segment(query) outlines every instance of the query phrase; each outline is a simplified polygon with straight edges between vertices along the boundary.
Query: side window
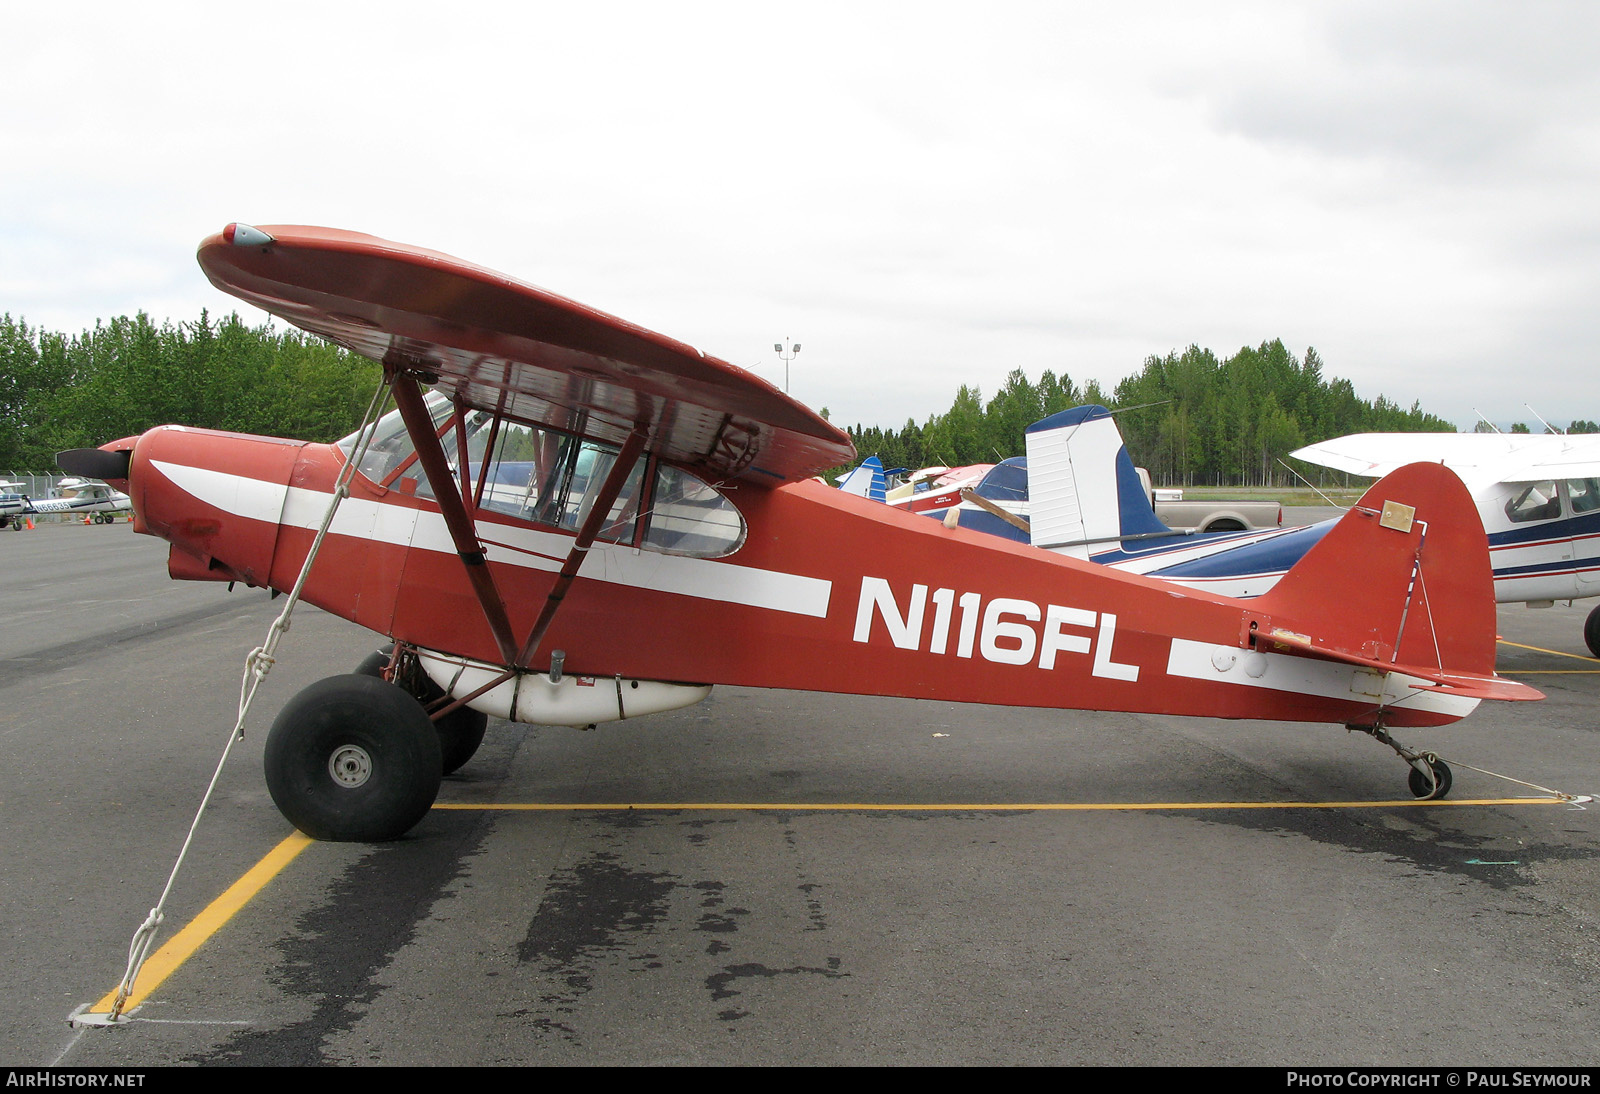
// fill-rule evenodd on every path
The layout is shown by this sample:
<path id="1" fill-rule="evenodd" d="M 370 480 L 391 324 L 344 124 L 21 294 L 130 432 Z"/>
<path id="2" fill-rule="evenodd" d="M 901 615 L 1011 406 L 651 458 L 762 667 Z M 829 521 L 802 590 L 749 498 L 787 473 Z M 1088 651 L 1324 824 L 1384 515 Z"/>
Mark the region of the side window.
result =
<path id="1" fill-rule="evenodd" d="M 494 450 L 486 464 L 480 507 L 534 522 L 576 531 L 587 517 L 620 450 L 566 434 L 512 422 L 503 422 Z M 640 460 L 628 478 L 599 534 L 604 539 L 632 541 L 644 464 Z"/>
<path id="2" fill-rule="evenodd" d="M 736 552 L 745 540 L 746 527 L 741 514 L 721 493 L 692 475 L 672 467 L 660 466 L 658 470 L 644 543 L 644 548 L 666 553 L 708 558 L 722 557 Z"/>
<path id="3" fill-rule="evenodd" d="M 1600 509 L 1600 478 L 1566 480 L 1565 486 L 1569 496 L 1572 512 L 1578 514 L 1590 512 Z"/>
<path id="4" fill-rule="evenodd" d="M 537 524 L 576 532 L 586 520 L 621 450 L 566 433 L 502 419 L 495 430 L 493 414 L 473 410 L 456 417 L 451 401 L 432 392 L 426 400 L 451 472 L 459 476 L 463 445 L 457 438 L 458 427 L 464 436 L 468 478 L 476 492 L 476 507 Z M 746 524 L 736 507 L 718 490 L 687 472 L 640 459 L 632 470 L 598 535 L 604 540 L 638 544 L 646 550 L 704 558 L 724 557 L 740 549 L 746 537 Z M 381 418 L 358 469 L 374 483 L 423 498 L 433 494 L 397 411 Z M 339 442 L 348 458 L 359 437 L 352 435 Z M 645 471 L 655 465 L 651 491 L 645 492 Z"/>
<path id="5" fill-rule="evenodd" d="M 1505 510 L 1508 518 L 1514 523 L 1520 523 L 1557 518 L 1561 515 L 1559 498 L 1553 480 L 1528 484 L 1507 503 Z"/>

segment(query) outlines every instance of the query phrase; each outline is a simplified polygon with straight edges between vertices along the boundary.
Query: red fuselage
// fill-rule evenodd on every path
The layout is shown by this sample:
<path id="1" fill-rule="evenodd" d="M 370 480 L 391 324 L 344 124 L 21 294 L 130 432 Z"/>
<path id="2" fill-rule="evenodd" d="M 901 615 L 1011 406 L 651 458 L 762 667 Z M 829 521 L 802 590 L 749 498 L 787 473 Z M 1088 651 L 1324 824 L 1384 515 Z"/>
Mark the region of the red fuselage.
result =
<path id="1" fill-rule="evenodd" d="M 1274 625 L 1321 640 L 1345 595 L 1329 589 L 1326 621 L 1279 598 L 1243 602 L 1201 594 L 934 522 L 804 480 L 776 488 L 724 487 L 748 527 L 744 543 L 727 559 L 687 558 L 596 542 L 529 668 L 543 668 L 552 649 L 564 650 L 569 673 L 1049 707 L 1334 722 L 1369 720 L 1379 701 L 1352 667 L 1293 655 L 1251 639 Z M 171 541 L 173 577 L 233 580 L 288 590 L 297 578 L 345 458 L 337 447 L 163 426 L 138 438 L 128 478 L 139 530 Z M 305 586 L 306 600 L 372 630 L 420 647 L 504 663 L 435 503 L 357 477 Z M 572 534 L 482 509 L 472 514 L 491 574 L 519 636 L 533 626 L 572 540 Z M 1411 697 L 1390 710 L 1388 725 L 1444 724 L 1472 709 L 1471 700 Z M 1337 623 L 1346 645 L 1370 629 L 1369 656 L 1392 656 L 1392 618 Z M 1473 671 L 1492 671 L 1492 604 L 1488 655 L 1468 649 Z M 1369 567 L 1351 565 L 1349 582 L 1370 584 Z M 1391 534 L 1396 559 L 1417 547 Z"/>

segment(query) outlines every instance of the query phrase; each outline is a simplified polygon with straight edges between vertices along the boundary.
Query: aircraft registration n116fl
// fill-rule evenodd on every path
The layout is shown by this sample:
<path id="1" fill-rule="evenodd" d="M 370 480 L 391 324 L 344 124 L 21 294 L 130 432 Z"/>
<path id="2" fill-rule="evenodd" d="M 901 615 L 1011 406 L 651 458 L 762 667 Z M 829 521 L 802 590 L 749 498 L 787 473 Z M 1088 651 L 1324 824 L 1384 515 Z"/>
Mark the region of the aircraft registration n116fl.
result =
<path id="1" fill-rule="evenodd" d="M 302 590 L 306 599 L 395 641 L 356 672 L 314 683 L 280 711 L 264 747 L 268 786 L 285 816 L 314 838 L 372 840 L 401 836 L 429 810 L 445 773 L 470 758 L 489 714 L 529 722 L 582 725 L 682 707 L 727 684 L 1057 708 L 1338 723 L 1369 731 L 1408 761 L 1412 793 L 1431 798 L 1448 790 L 1449 768 L 1392 740 L 1390 727 L 1447 725 L 1485 700 L 1539 699 L 1538 691 L 1494 676 L 1495 614 L 1485 537 L 1471 498 L 1453 473 L 1436 465 L 1408 465 L 1381 481 L 1269 594 L 1246 602 L 1200 592 L 940 523 L 828 487 L 811 476 L 854 459 L 849 437 L 763 380 L 669 338 L 437 252 L 327 228 L 232 225 L 201 243 L 198 261 L 214 285 L 382 364 L 397 410 L 339 444 L 316 444 L 171 426 L 60 457 L 62 467 L 127 485 L 138 531 L 170 540 L 170 575 L 288 589 L 295 583 L 347 460 L 359 467 Z"/>

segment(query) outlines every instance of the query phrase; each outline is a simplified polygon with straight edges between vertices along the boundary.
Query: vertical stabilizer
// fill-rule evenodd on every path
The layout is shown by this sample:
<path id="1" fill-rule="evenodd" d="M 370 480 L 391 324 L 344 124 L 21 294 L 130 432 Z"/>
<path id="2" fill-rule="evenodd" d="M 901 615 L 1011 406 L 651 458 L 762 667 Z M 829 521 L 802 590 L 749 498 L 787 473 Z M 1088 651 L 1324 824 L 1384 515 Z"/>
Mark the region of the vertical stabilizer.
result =
<path id="1" fill-rule="evenodd" d="M 1455 474 L 1442 465 L 1421 463 L 1404 466 L 1379 482 L 1266 594 L 1249 602 L 1249 614 L 1265 637 L 1280 627 L 1317 652 L 1493 679 L 1496 648 L 1496 614 L 1487 542 L 1473 499 Z"/>
<path id="2" fill-rule="evenodd" d="M 1091 543 L 1099 543 L 1102 549 L 1113 545 L 1119 537 L 1168 532 L 1156 517 L 1109 410 L 1099 405 L 1085 405 L 1054 414 L 1030 426 L 1025 433 L 1029 474 L 1032 545 L 1087 559 Z"/>
<path id="3" fill-rule="evenodd" d="M 886 478 L 880 459 L 875 456 L 870 456 L 841 479 L 838 486 L 844 492 L 882 502 L 886 500 Z"/>

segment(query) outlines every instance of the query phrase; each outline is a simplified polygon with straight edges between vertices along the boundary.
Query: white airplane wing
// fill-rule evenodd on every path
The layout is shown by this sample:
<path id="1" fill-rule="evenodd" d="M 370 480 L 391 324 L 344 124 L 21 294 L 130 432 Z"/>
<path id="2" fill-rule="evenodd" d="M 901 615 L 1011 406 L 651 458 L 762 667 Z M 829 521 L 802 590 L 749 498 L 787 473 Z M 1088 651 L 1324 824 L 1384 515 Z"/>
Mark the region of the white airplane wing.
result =
<path id="1" fill-rule="evenodd" d="M 1340 471 L 1379 478 L 1411 462 L 1440 462 L 1453 469 L 1472 491 L 1496 482 L 1522 482 L 1600 477 L 1600 435 L 1460 434 L 1438 433 L 1366 433 L 1342 437 L 1297 449 L 1290 456 Z"/>

